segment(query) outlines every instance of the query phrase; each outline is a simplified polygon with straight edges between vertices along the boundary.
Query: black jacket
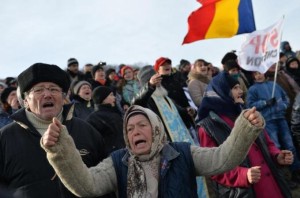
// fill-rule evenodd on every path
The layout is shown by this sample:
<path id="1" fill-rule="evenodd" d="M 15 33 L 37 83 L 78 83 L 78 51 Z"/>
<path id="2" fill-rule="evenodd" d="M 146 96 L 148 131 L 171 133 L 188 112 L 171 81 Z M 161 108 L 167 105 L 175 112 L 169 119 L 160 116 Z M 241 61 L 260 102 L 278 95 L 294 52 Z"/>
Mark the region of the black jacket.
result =
<path id="1" fill-rule="evenodd" d="M 76 197 L 67 190 L 56 175 L 53 169 L 50 165 L 46 157 L 46 152 L 41 148 L 40 143 L 41 135 L 32 125 L 28 120 L 24 109 L 21 109 L 10 117 L 16 122 L 11 123 L 0 130 L 0 184 L 12 189 L 15 190 L 15 194 L 23 198 L 67 198 Z M 88 167 L 94 166 L 107 156 L 107 153 L 103 153 L 103 138 L 89 124 L 77 118 L 73 118 L 69 115 L 69 107 L 65 106 L 63 113 L 63 123 L 67 128 L 74 141 L 77 148 L 81 154 L 84 162 Z"/>
<path id="2" fill-rule="evenodd" d="M 154 112 L 162 119 L 162 118 L 153 98 L 151 97 L 155 90 L 155 88 L 152 88 L 148 83 L 143 86 L 138 94 L 133 98 L 132 103 L 134 105 L 139 105 L 143 107 L 151 109 Z M 193 126 L 191 120 L 191 119 L 186 109 L 178 105 L 174 102 L 174 104 L 176 107 L 180 115 L 180 116 L 188 129 L 192 126 Z M 168 132 L 167 128 L 165 126 L 165 131 Z"/>
<path id="3" fill-rule="evenodd" d="M 163 86 L 168 92 L 168 96 L 178 105 L 185 108 L 190 106 L 187 98 L 182 87 L 182 82 L 180 82 L 180 76 L 176 73 L 168 76 L 163 74 L 161 83 Z"/>
<path id="4" fill-rule="evenodd" d="M 73 112 L 73 116 L 84 120 L 91 114 L 94 110 L 93 106 L 88 107 L 88 101 L 85 100 L 77 95 L 73 97 L 73 101 L 72 101 L 74 108 Z M 93 105 L 92 102 L 91 105 Z"/>
<path id="5" fill-rule="evenodd" d="M 87 117 L 86 121 L 96 129 L 102 136 L 104 140 L 104 142 L 105 148 L 107 153 L 110 153 L 114 151 L 125 147 L 125 144 L 123 136 L 123 120 L 121 116 L 121 114 L 116 107 L 112 107 L 111 105 L 96 105 L 96 110 Z"/>

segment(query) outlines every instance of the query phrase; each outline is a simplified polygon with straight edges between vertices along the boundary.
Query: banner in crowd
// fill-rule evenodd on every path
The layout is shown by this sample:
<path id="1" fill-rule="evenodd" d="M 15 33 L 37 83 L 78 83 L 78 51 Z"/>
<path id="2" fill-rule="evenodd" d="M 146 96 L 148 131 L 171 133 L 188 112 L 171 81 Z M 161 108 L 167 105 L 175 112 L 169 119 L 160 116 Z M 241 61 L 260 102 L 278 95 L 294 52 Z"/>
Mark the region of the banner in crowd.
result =
<path id="1" fill-rule="evenodd" d="M 215 38 L 222 38 L 231 37 L 235 35 L 252 32 L 256 30 L 252 4 L 252 0 L 196 0 L 203 5 L 197 10 L 191 13 L 188 19 L 188 24 L 189 28 L 188 32 L 183 41 L 183 44 L 185 44 L 200 40 Z"/>
<path id="2" fill-rule="evenodd" d="M 264 73 L 275 63 L 279 62 L 280 46 L 282 32 L 283 22 L 283 17 L 278 22 L 271 26 L 263 30 L 256 31 L 248 35 L 248 36 L 242 46 L 238 56 L 238 60 L 241 67 L 246 70 L 251 71 L 258 71 Z"/>

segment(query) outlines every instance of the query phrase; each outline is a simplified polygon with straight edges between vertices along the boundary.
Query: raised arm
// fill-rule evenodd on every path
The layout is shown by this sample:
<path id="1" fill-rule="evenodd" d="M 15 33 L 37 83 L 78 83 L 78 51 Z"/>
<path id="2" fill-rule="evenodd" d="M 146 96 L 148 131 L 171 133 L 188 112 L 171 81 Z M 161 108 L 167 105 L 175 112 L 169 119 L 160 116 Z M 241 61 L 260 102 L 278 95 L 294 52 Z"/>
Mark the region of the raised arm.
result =
<path id="1" fill-rule="evenodd" d="M 52 122 L 43 136 L 41 140 L 41 144 L 42 148 L 46 151 L 49 162 L 65 186 L 73 193 L 78 196 L 85 197 L 93 197 L 103 195 L 115 191 L 117 187 L 117 182 L 116 175 L 112 160 L 110 157 L 104 160 L 95 167 L 87 168 L 83 162 L 71 136 L 68 133 L 67 128 L 60 123 L 55 117 Z"/>
<path id="2" fill-rule="evenodd" d="M 247 154 L 251 145 L 257 137 L 263 130 L 265 124 L 262 116 L 256 111 L 255 106 L 251 109 L 243 111 L 237 119 L 229 137 L 227 138 L 225 142 L 218 147 L 211 148 L 207 148 L 192 146 L 191 149 L 197 175 L 216 175 L 225 172 L 234 168 L 240 164 L 243 161 Z"/>

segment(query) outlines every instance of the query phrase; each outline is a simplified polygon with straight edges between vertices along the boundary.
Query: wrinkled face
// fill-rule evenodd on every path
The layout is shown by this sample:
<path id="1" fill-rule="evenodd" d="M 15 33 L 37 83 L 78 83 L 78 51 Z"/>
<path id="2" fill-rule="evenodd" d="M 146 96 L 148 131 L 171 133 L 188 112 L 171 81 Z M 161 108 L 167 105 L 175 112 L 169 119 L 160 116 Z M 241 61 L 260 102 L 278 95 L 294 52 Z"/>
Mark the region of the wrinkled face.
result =
<path id="1" fill-rule="evenodd" d="M 170 75 L 172 71 L 172 65 L 167 62 L 165 63 L 159 67 L 158 72 L 160 75 Z"/>
<path id="2" fill-rule="evenodd" d="M 116 99 L 113 93 L 112 92 L 103 100 L 102 104 L 111 104 L 109 105 L 115 106 L 115 103 Z"/>
<path id="3" fill-rule="evenodd" d="M 235 103 L 239 103 L 243 104 L 244 102 L 243 97 L 242 99 L 243 94 L 243 90 L 241 88 L 239 84 L 237 84 L 231 89 L 231 93 Z"/>
<path id="4" fill-rule="evenodd" d="M 290 68 L 293 69 L 297 69 L 299 66 L 297 61 L 295 60 L 296 61 L 292 61 L 289 65 Z"/>
<path id="5" fill-rule="evenodd" d="M 75 73 L 79 72 L 78 71 L 78 64 L 76 63 L 71 65 L 68 67 L 69 70 Z"/>
<path id="6" fill-rule="evenodd" d="M 17 95 L 16 91 L 11 91 L 7 98 L 7 100 L 6 100 L 9 105 L 11 106 L 13 102 L 14 101 L 18 101 L 17 96 Z"/>
<path id="7" fill-rule="evenodd" d="M 41 119 L 50 121 L 54 117 L 58 115 L 62 109 L 62 107 L 64 103 L 64 97 L 65 97 L 62 91 L 62 90 L 57 84 L 49 82 L 42 82 L 33 86 L 25 95 L 24 103 L 27 108 L 39 118 Z"/>
<path id="8" fill-rule="evenodd" d="M 88 101 L 90 101 L 92 96 L 92 91 L 90 86 L 86 84 L 85 84 L 81 86 L 79 90 L 78 95 L 82 98 Z"/>
<path id="9" fill-rule="evenodd" d="M 124 72 L 124 78 L 126 81 L 133 80 L 134 75 L 132 70 L 130 69 L 126 69 Z"/>
<path id="10" fill-rule="evenodd" d="M 202 61 L 197 61 L 194 65 L 194 69 L 196 73 L 204 75 L 207 75 L 208 73 L 208 66 L 205 66 L 204 62 Z"/>
<path id="11" fill-rule="evenodd" d="M 105 74 L 104 70 L 100 69 L 98 69 L 95 73 L 95 80 L 104 80 L 105 78 Z"/>
<path id="12" fill-rule="evenodd" d="M 259 72 L 255 72 L 253 73 L 255 81 L 258 82 L 264 82 L 265 81 L 265 77 L 264 74 L 263 74 Z"/>
<path id="13" fill-rule="evenodd" d="M 149 154 L 151 150 L 152 141 L 152 127 L 149 121 L 145 116 L 141 114 L 137 114 L 129 118 L 126 129 L 128 139 L 132 152 L 136 155 L 140 155 Z"/>

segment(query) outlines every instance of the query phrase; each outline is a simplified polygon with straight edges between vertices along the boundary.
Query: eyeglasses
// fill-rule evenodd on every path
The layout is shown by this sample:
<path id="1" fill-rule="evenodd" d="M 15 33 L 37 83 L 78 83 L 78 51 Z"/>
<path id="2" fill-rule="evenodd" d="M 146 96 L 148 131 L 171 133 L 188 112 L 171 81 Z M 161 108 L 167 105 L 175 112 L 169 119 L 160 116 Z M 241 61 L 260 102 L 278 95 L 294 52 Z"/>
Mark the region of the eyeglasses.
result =
<path id="1" fill-rule="evenodd" d="M 53 95 L 58 95 L 62 93 L 62 89 L 59 87 L 43 87 L 38 86 L 34 87 L 29 91 L 32 92 L 37 95 L 43 95 L 41 94 L 45 93 L 46 90 L 50 92 Z"/>

